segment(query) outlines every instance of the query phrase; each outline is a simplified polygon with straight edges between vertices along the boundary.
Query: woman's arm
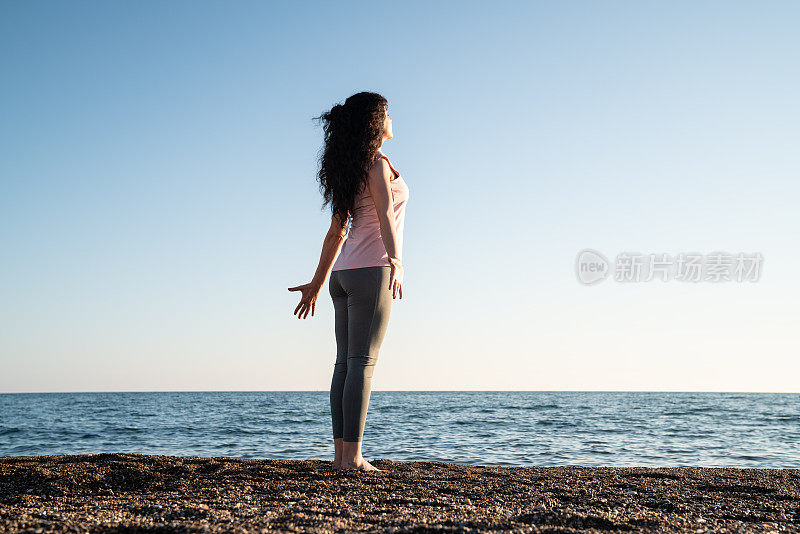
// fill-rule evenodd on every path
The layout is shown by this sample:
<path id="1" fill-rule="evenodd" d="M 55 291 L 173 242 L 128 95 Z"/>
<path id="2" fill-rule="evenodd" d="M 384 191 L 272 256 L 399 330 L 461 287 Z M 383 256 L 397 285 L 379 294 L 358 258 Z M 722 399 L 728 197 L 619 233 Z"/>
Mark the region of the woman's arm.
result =
<path id="1" fill-rule="evenodd" d="M 401 249 L 396 228 L 396 223 L 393 198 L 390 181 L 393 175 L 393 171 L 385 159 L 381 158 L 370 169 L 368 179 L 368 186 L 375 205 L 380 226 L 381 236 L 392 268 L 389 287 L 393 292 L 393 298 L 399 294 L 402 299 L 402 291 L 403 269 L 401 261 Z"/>
<path id="2" fill-rule="evenodd" d="M 374 203 L 380 225 L 381 236 L 390 262 L 401 261 L 399 241 L 396 229 L 396 222 L 390 181 L 393 175 L 389 165 L 382 157 L 370 170 L 368 178 L 368 184 Z"/>
<path id="3" fill-rule="evenodd" d="M 311 283 L 316 283 L 321 287 L 327 278 L 344 241 L 346 233 L 346 225 L 341 225 L 338 217 L 334 214 L 331 219 L 331 224 L 323 242 L 319 263 Z"/>
<path id="4" fill-rule="evenodd" d="M 320 292 L 344 241 L 346 232 L 346 226 L 340 223 L 338 217 L 334 214 L 331 221 L 331 225 L 324 239 L 320 260 L 315 274 L 310 283 L 288 288 L 289 291 L 302 291 L 301 300 L 293 312 L 298 318 L 306 318 L 310 309 L 312 317 L 314 314 L 316 301 Z"/>

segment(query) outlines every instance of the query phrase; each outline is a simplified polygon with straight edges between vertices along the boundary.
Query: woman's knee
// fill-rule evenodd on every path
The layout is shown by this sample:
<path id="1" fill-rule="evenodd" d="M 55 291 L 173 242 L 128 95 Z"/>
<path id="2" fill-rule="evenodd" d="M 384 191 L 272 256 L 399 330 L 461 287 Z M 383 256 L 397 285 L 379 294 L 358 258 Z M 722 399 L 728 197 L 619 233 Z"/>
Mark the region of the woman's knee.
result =
<path id="1" fill-rule="evenodd" d="M 360 373 L 363 372 L 364 376 L 372 376 L 378 357 L 378 353 L 374 353 L 370 354 L 367 354 L 348 356 L 347 363 L 348 369 L 348 373 L 352 372 L 356 372 Z"/>

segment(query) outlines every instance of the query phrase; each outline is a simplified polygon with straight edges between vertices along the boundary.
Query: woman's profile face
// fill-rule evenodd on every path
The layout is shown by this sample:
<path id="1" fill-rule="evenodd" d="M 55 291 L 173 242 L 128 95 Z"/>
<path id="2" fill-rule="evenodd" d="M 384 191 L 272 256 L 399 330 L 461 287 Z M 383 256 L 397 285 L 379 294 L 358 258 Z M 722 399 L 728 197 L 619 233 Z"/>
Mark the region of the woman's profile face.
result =
<path id="1" fill-rule="evenodd" d="M 384 123 L 384 135 L 385 139 L 389 139 L 393 138 L 392 123 L 391 119 L 387 108 Z"/>

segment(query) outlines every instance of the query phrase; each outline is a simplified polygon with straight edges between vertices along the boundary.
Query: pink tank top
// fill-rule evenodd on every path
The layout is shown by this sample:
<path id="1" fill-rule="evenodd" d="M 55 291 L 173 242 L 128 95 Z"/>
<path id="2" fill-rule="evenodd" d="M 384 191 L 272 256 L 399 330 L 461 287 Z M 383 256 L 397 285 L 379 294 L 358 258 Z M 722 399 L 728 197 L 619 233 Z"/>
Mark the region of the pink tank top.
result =
<path id="1" fill-rule="evenodd" d="M 354 211 L 345 240 L 331 270 L 333 271 L 374 266 L 389 266 L 388 255 L 380 231 L 380 225 L 374 202 L 369 192 L 369 189 L 365 183 L 363 189 L 356 198 Z M 402 248 L 405 210 L 407 201 L 409 197 L 409 189 L 400 174 L 396 171 L 387 157 L 379 150 L 375 159 L 385 158 L 389 164 L 395 176 L 391 181 L 391 189 L 395 219 L 395 224 L 398 240 L 398 257 L 402 260 Z"/>

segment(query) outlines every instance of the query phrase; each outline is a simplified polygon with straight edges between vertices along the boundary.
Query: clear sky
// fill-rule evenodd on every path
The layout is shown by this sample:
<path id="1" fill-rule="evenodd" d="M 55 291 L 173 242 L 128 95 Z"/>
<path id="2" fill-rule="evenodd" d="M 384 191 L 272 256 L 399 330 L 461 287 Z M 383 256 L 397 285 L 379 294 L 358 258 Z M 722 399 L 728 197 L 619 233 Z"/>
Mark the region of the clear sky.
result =
<path id="1" fill-rule="evenodd" d="M 194 390 L 327 390 L 335 356 L 333 308 L 325 285 L 314 317 L 299 321 L 292 313 L 300 295 L 286 288 L 311 281 L 329 222 L 315 178 L 323 132 L 311 118 L 359 90 L 378 91 L 389 100 L 395 136 L 383 148 L 410 188 L 404 235 L 404 299 L 396 300 L 373 380 L 373 390 L 446 389 L 745 391 L 800 392 L 800 251 L 800 185 L 800 5 L 796 2 L 483 2 L 66 2 L 0 2 L 0 392 Z M 575 273 L 576 254 L 587 247 L 604 253 L 760 252 L 764 259 L 758 282 L 660 282 L 580 284 Z"/>

